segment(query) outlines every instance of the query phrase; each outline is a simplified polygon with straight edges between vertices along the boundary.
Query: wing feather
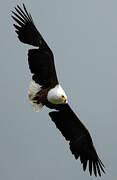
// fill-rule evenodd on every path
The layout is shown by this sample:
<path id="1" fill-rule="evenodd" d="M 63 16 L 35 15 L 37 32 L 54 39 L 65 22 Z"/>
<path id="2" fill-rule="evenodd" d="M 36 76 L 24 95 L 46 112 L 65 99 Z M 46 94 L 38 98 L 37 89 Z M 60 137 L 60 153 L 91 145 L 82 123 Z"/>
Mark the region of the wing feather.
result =
<path id="1" fill-rule="evenodd" d="M 28 18 L 20 7 L 20 6 L 17 5 L 17 7 L 15 7 L 16 12 L 24 19 L 26 20 L 24 21 L 29 21 L 29 19 Z"/>
<path id="2" fill-rule="evenodd" d="M 47 44 L 44 40 L 40 33 L 35 26 L 32 18 L 30 12 L 29 14 L 24 4 L 23 5 L 23 11 L 22 8 L 19 6 L 15 7 L 16 12 L 12 11 L 13 15 L 12 17 L 16 22 L 18 24 L 14 24 L 14 26 L 18 35 L 19 40 L 24 43 L 39 47 L 39 49 L 33 49 L 29 50 L 28 57 L 29 67 L 33 75 L 32 78 L 33 80 L 44 88 L 50 87 L 54 87 L 58 82 L 56 71 L 54 63 L 54 59 L 52 51 L 50 49 Z"/>
<path id="3" fill-rule="evenodd" d="M 19 40 L 24 43 L 32 45 L 38 47 L 42 47 L 47 49 L 50 50 L 48 46 L 44 40 L 40 33 L 35 26 L 32 18 L 30 13 L 28 13 L 24 4 L 23 5 L 23 11 L 20 6 L 15 7 L 16 12 L 12 11 L 13 15 L 16 15 L 11 17 L 16 21 L 20 28 L 20 30 L 18 27 L 18 32 L 17 32 Z"/>
<path id="4" fill-rule="evenodd" d="M 53 111 L 49 113 L 49 115 L 54 123 L 55 123 L 57 128 L 61 131 L 62 135 L 64 136 L 66 140 L 70 141 L 70 149 L 72 153 L 75 157 L 77 159 L 80 157 L 81 164 L 83 165 L 83 170 L 85 171 L 87 167 L 87 163 L 89 162 L 89 172 L 91 176 L 93 171 L 95 176 L 97 176 L 97 173 L 100 177 L 101 175 L 101 170 L 104 174 L 105 173 L 103 164 L 99 158 L 96 151 L 92 141 L 92 139 L 87 129 L 71 109 L 69 105 L 68 104 L 64 105 L 63 105 L 63 109 L 61 105 L 61 108 L 57 111 Z"/>

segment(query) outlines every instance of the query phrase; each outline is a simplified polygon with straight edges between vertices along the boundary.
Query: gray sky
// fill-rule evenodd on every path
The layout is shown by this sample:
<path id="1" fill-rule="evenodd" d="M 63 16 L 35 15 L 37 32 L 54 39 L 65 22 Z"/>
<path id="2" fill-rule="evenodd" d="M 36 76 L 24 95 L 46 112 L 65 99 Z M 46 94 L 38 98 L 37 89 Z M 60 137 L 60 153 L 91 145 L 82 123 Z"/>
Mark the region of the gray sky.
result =
<path id="1" fill-rule="evenodd" d="M 102 180 L 116 179 L 117 175 L 116 165 L 117 163 L 117 140 L 116 136 L 117 116 L 117 1 L 113 0 L 75 0 L 71 1 L 65 0 L 26 0 L 22 1 L 14 0 L 5 0 L 1 2 L 0 11 L 0 45 L 1 49 L 0 58 L 0 81 L 1 85 L 0 102 L 0 111 L 1 116 L 0 123 L 0 180 L 48 180 L 79 179 L 84 180 L 95 179 L 95 177 L 90 177 L 88 172 L 84 173 L 81 166 L 80 161 L 76 161 L 70 152 L 68 144 L 49 118 L 47 109 L 45 107 L 40 113 L 35 113 L 32 109 L 27 97 L 27 92 L 31 76 L 28 68 L 27 57 L 27 51 L 30 47 L 19 42 L 14 31 L 12 24 L 13 22 L 10 16 L 11 12 L 16 5 L 24 2 L 27 8 L 31 13 L 34 19 L 36 25 L 53 51 L 55 56 L 55 60 L 59 79 L 69 98 L 69 102 L 74 110 L 79 116 L 82 122 L 86 125 L 90 132 L 99 155 L 106 167 L 107 174 L 102 176 Z"/>

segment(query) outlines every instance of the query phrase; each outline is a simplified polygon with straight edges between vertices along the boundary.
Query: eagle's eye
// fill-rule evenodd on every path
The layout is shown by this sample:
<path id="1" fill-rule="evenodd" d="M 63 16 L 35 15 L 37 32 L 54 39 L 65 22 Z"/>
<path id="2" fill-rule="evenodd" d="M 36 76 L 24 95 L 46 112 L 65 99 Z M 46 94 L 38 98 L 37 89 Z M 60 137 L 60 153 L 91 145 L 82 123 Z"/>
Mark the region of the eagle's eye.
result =
<path id="1" fill-rule="evenodd" d="M 63 101 L 67 100 L 66 99 L 66 98 L 63 94 L 61 97 L 62 102 Z"/>

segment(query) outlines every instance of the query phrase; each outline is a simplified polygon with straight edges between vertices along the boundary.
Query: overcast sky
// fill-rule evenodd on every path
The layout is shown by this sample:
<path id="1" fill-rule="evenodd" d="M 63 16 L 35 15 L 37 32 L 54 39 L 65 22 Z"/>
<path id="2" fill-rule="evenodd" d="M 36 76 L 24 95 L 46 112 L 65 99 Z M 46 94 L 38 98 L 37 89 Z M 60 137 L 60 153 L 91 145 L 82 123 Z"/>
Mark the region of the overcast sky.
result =
<path id="1" fill-rule="evenodd" d="M 68 96 L 69 102 L 73 109 L 79 116 L 82 122 L 86 125 L 90 132 L 94 142 L 97 151 L 99 155 L 106 167 L 107 174 L 102 176 L 101 180 L 115 180 L 117 177 L 117 137 L 116 133 L 117 123 L 117 1 L 113 0 L 75 0 L 71 1 L 65 0 L 26 0 L 22 1 L 14 0 L 5 0 L 0 2 L 0 84 L 0 113 L 1 117 L 0 122 L 0 180 L 48 180 L 84 180 L 95 179 L 95 176 L 90 177 L 88 171 L 83 173 L 80 161 L 76 161 L 70 151 L 69 146 L 59 131 L 51 121 L 48 115 L 49 110 L 45 108 L 39 113 L 34 113 L 28 100 L 27 93 L 28 88 L 31 77 L 28 67 L 27 58 L 27 50 L 32 47 L 25 45 L 18 41 L 16 34 L 12 25 L 13 21 L 10 16 L 13 9 L 17 4 L 21 5 L 23 2 L 31 13 L 34 19 L 36 25 L 54 53 L 58 77 Z"/>

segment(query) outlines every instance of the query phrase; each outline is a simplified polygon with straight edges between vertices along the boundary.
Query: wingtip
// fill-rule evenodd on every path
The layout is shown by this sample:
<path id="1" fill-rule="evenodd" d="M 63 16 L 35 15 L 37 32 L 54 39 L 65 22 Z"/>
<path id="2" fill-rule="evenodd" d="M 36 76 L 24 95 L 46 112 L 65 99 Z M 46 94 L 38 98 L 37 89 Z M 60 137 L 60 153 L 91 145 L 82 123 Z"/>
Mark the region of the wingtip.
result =
<path id="1" fill-rule="evenodd" d="M 18 5 L 14 8 L 17 9 L 17 8 L 20 9 L 22 8 Z"/>
<path id="2" fill-rule="evenodd" d="M 12 14 L 11 16 L 13 20 L 15 18 Z"/>
<path id="3" fill-rule="evenodd" d="M 22 3 L 23 7 L 26 8 L 24 3 Z"/>

